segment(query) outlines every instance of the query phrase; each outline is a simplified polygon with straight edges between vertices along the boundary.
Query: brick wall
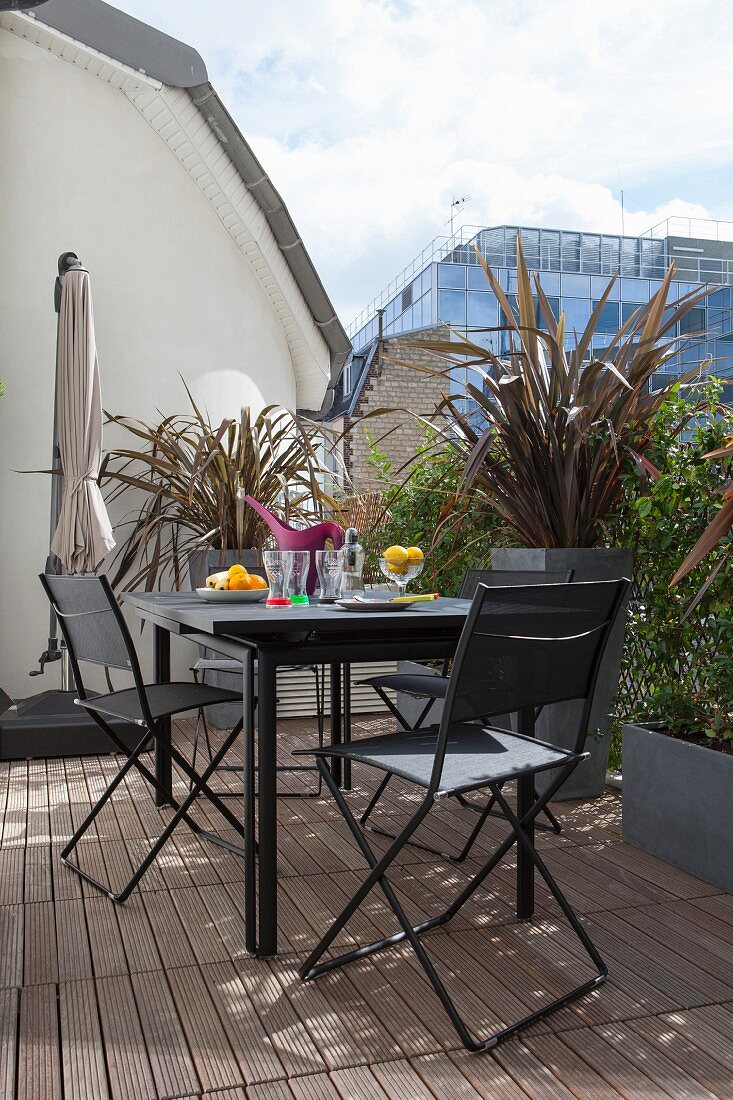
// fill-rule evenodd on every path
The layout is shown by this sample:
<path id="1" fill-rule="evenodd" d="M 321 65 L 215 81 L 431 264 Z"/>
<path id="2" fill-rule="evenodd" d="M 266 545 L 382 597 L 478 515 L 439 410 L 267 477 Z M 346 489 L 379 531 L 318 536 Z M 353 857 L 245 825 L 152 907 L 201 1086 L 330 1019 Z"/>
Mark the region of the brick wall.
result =
<path id="1" fill-rule="evenodd" d="M 444 338 L 447 333 L 443 325 L 414 334 L 388 338 L 382 342 L 381 356 L 375 357 L 351 418 L 346 418 L 343 425 L 350 430 L 345 442 L 344 455 L 347 469 L 356 490 L 363 492 L 375 487 L 375 479 L 367 464 L 370 453 L 369 436 L 373 439 L 380 450 L 388 456 L 397 467 L 409 462 L 415 455 L 425 429 L 405 411 L 372 418 L 360 425 L 359 419 L 369 412 L 381 407 L 409 410 L 414 414 L 430 417 L 448 384 L 447 377 L 434 378 L 417 370 L 384 361 L 387 357 L 434 368 L 441 365 L 432 354 L 415 346 L 417 340 Z"/>

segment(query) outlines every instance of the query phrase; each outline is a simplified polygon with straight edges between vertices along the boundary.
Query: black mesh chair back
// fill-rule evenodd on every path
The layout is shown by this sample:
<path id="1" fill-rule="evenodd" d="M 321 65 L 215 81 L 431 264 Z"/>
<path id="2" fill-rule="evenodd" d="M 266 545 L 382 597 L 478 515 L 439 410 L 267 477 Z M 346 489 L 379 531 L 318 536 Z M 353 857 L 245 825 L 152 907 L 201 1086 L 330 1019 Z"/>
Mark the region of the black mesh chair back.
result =
<path id="1" fill-rule="evenodd" d="M 209 786 L 209 779 L 242 730 L 242 720 L 236 723 L 200 774 L 171 741 L 169 720 L 175 715 L 207 706 L 239 700 L 241 706 L 242 694 L 191 683 L 168 682 L 145 685 L 130 633 L 110 584 L 105 576 L 87 575 L 60 576 L 51 574 L 39 578 L 54 610 L 65 641 L 80 703 L 126 759 L 59 855 L 63 863 L 115 902 L 125 901 L 181 821 L 185 821 L 196 834 L 237 852 L 246 853 L 202 828 L 188 813 L 195 799 L 203 793 L 234 830 L 244 837 L 244 826 Z M 175 811 L 123 888 L 116 892 L 84 870 L 80 864 L 69 857 L 131 768 L 135 768 L 160 796 L 160 805 L 167 802 Z M 128 671 L 134 677 L 134 686 L 100 695 L 86 692 L 80 668 L 82 661 Z M 141 759 L 153 740 L 157 757 L 174 762 L 191 781 L 186 796 L 180 804 L 165 784 Z M 121 740 L 110 720 L 116 718 L 141 727 L 140 738 L 132 750 Z"/>
<path id="2" fill-rule="evenodd" d="M 468 568 L 464 574 L 458 595 L 459 598 L 472 600 L 480 583 L 488 587 L 501 587 L 569 583 L 573 580 L 575 570 L 561 571 L 486 569 Z"/>
<path id="3" fill-rule="evenodd" d="M 72 663 L 83 661 L 132 672 L 139 681 L 140 672 L 133 644 L 110 584 L 105 576 L 87 575 L 64 576 L 60 575 L 42 575 L 40 579 L 57 615 Z M 77 684 L 81 692 L 83 685 Z"/>
<path id="4" fill-rule="evenodd" d="M 455 737 L 455 724 L 481 720 L 509 712 L 531 710 L 552 703 L 574 699 L 585 700 L 579 723 L 576 752 L 581 750 L 585 738 L 598 669 L 612 627 L 629 586 L 628 580 L 512 587 L 478 587 L 456 654 L 448 689 L 437 748 L 435 777 L 439 776 L 449 732 Z"/>

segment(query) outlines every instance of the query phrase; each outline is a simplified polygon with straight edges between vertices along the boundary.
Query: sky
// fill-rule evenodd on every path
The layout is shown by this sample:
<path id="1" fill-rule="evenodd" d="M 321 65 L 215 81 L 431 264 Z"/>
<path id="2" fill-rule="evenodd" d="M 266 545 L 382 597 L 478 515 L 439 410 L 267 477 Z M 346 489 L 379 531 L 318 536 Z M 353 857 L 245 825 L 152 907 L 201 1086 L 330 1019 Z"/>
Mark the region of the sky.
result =
<path id="1" fill-rule="evenodd" d="M 733 39 L 733 4 L 716 0 L 418 0 L 217 0 L 117 0 L 118 7 L 195 47 L 204 58 L 211 81 L 283 197 L 342 321 L 347 325 L 435 237 L 449 232 L 451 202 L 470 196 L 457 211 L 454 226 L 516 224 L 620 233 L 624 190 L 624 231 L 638 234 L 671 215 L 733 220 L 733 130 L 729 84 Z"/>

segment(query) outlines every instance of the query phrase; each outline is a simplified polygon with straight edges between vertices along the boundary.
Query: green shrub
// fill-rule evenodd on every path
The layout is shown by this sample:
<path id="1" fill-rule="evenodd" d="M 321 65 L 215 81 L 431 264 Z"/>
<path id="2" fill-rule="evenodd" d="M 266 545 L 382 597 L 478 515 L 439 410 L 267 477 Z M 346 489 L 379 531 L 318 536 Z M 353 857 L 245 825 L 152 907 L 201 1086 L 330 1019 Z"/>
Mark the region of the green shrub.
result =
<path id="1" fill-rule="evenodd" d="M 660 721 L 675 734 L 722 743 L 733 742 L 733 569 L 723 566 L 695 606 L 687 613 L 705 575 L 723 560 L 731 540 L 725 540 L 701 565 L 673 589 L 669 584 L 681 562 L 721 506 L 720 489 L 728 477 L 725 467 L 703 459 L 704 454 L 718 447 L 733 430 L 731 411 L 719 403 L 720 385 L 711 380 L 690 391 L 677 386 L 653 419 L 651 443 L 646 455 L 660 475 L 649 480 L 645 494 L 638 496 L 638 471 L 628 466 L 624 474 L 628 487 L 625 503 L 609 524 L 610 541 L 635 552 L 635 592 L 631 604 L 621 684 L 615 711 L 621 720 Z"/>
<path id="2" fill-rule="evenodd" d="M 374 562 L 379 553 L 392 544 L 419 545 L 426 554 L 424 571 L 410 586 L 410 591 L 421 592 L 439 591 L 442 595 L 456 595 L 464 572 L 469 567 L 485 567 L 489 565 L 489 552 L 492 547 L 516 544 L 507 527 L 487 501 L 478 493 L 458 496 L 461 468 L 452 447 L 428 432 L 407 477 L 395 470 L 393 463 L 372 440 L 369 464 L 376 475 L 389 512 L 379 530 L 367 541 L 367 552 Z"/>

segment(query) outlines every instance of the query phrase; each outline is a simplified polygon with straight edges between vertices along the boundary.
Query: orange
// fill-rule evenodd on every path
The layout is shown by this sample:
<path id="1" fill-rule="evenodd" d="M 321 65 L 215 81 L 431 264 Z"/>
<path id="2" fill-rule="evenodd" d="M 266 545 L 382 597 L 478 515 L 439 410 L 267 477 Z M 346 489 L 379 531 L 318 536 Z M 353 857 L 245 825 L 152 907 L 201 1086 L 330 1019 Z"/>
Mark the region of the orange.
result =
<path id="1" fill-rule="evenodd" d="M 240 564 L 235 564 L 228 568 L 228 576 L 230 580 L 233 577 L 238 574 L 247 574 L 246 569 Z"/>
<path id="2" fill-rule="evenodd" d="M 243 571 L 241 573 L 237 573 L 229 579 L 229 591 L 247 591 L 252 587 L 250 575 Z"/>
<path id="3" fill-rule="evenodd" d="M 268 588 L 268 582 L 260 576 L 256 574 L 250 574 L 249 578 L 250 582 L 250 588 L 253 590 L 263 590 Z"/>

